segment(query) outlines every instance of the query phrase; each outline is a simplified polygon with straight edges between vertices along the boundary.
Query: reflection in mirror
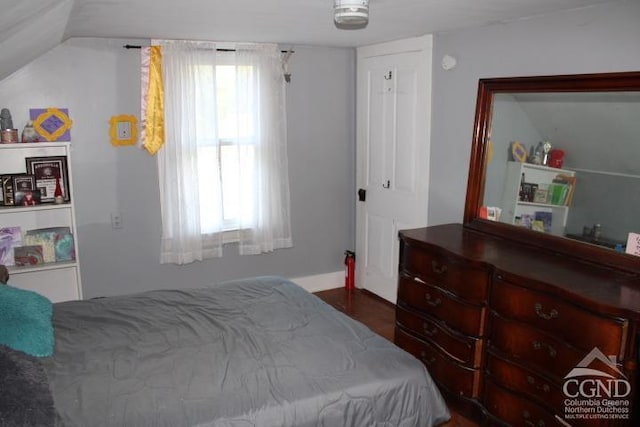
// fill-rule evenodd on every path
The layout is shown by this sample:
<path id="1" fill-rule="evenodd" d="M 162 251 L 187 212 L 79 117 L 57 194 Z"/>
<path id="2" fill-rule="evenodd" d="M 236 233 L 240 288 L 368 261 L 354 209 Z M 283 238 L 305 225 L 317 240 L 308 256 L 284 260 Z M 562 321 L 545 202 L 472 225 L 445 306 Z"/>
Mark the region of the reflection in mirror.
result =
<path id="1" fill-rule="evenodd" d="M 565 236 L 624 252 L 628 233 L 640 230 L 640 92 L 564 92 L 560 93 L 499 93 L 494 95 L 490 128 L 491 154 L 487 159 L 483 205 L 502 209 L 498 221 L 560 236 Z M 548 142 L 552 147 L 551 153 L 544 153 L 543 144 Z M 514 143 L 520 151 L 514 151 Z"/>

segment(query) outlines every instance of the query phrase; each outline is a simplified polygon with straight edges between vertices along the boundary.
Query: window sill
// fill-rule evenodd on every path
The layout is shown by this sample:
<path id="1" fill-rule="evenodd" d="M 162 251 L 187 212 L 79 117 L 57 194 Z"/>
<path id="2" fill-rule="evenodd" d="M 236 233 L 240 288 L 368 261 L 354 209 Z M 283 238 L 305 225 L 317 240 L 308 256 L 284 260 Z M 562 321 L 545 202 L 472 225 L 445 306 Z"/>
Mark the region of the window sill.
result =
<path id="1" fill-rule="evenodd" d="M 235 229 L 237 230 L 227 230 L 223 232 L 223 244 L 226 244 L 237 243 L 240 241 L 239 234 L 239 230 Z"/>

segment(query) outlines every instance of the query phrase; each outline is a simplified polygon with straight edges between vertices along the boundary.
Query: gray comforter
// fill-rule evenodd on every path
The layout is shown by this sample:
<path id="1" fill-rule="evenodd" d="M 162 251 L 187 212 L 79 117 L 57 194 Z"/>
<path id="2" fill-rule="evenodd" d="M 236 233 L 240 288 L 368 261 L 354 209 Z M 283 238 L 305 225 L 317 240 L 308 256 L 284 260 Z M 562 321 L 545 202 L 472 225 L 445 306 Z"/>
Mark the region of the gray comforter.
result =
<path id="1" fill-rule="evenodd" d="M 55 355 L 44 362 L 60 424 L 74 426 L 427 426 L 447 420 L 448 411 L 435 385 L 419 361 L 286 279 L 274 277 L 264 277 L 248 280 L 227 282 L 201 289 L 154 291 L 128 296 L 62 303 L 54 305 Z"/>

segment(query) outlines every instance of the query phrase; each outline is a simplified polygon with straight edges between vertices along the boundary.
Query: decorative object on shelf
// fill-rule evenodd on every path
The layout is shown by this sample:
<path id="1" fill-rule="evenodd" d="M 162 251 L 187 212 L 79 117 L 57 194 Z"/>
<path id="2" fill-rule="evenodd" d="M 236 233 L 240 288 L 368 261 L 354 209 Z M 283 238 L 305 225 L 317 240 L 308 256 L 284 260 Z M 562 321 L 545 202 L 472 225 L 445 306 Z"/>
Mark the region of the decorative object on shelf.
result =
<path id="1" fill-rule="evenodd" d="M 43 258 L 45 262 L 58 262 L 75 260 L 75 247 L 73 237 L 69 227 L 51 227 L 32 230 L 27 231 L 23 240 L 25 245 L 40 245 L 43 249 Z"/>
<path id="2" fill-rule="evenodd" d="M 548 166 L 555 168 L 562 168 L 564 160 L 565 153 L 563 150 L 554 148 L 550 150 L 549 155 L 549 159 Z"/>
<path id="3" fill-rule="evenodd" d="M 541 143 L 539 143 L 538 146 L 534 147 L 533 145 L 530 147 L 530 151 L 528 159 L 527 158 L 528 163 L 533 164 L 539 165 L 541 164 L 542 154 L 541 147 Z"/>
<path id="4" fill-rule="evenodd" d="M 13 226 L 9 227 L 4 227 L 0 228 L 0 264 L 3 264 L 7 266 L 12 266 L 15 264 L 14 255 L 14 248 L 22 245 L 22 238 L 21 227 L 17 226 Z"/>
<path id="5" fill-rule="evenodd" d="M 15 206 L 35 206 L 41 204 L 41 199 L 40 190 L 26 190 L 24 191 L 16 191 L 14 194 L 14 202 Z"/>
<path id="6" fill-rule="evenodd" d="M 568 190 L 568 185 L 565 183 L 554 182 L 554 183 L 549 184 L 549 198 L 550 204 L 555 205 L 561 206 L 565 204 L 567 198 Z"/>
<path id="7" fill-rule="evenodd" d="M 542 160 L 541 164 L 545 166 L 547 166 L 549 162 L 549 152 L 551 151 L 552 147 L 551 143 L 549 141 L 546 141 L 542 142 Z"/>
<path id="8" fill-rule="evenodd" d="M 0 112 L 0 143 L 14 143 L 18 142 L 18 130 L 13 128 L 13 123 L 11 114 L 9 109 L 3 108 Z"/>
<path id="9" fill-rule="evenodd" d="M 542 229 L 537 231 L 542 231 L 547 233 L 551 232 L 552 226 L 552 219 L 553 215 L 552 212 L 542 211 L 536 211 L 534 214 L 534 222 L 540 222 L 542 226 Z"/>
<path id="10" fill-rule="evenodd" d="M 13 123 L 11 114 L 9 109 L 3 107 L 1 111 L 0 109 L 0 129 L 4 130 L 7 129 L 13 129 Z"/>
<path id="11" fill-rule="evenodd" d="M 60 180 L 59 176 L 56 176 L 56 180 L 54 194 L 54 203 L 57 204 L 62 204 L 64 200 L 63 198 L 63 194 L 60 182 Z"/>
<path id="12" fill-rule="evenodd" d="M 521 186 L 522 190 L 520 198 L 520 201 L 529 202 L 533 202 L 534 200 L 534 195 L 536 191 L 538 188 L 538 184 L 532 183 L 522 183 Z"/>
<path id="13" fill-rule="evenodd" d="M 535 219 L 533 215 L 529 214 L 522 214 L 520 218 L 520 225 L 528 229 L 531 229 L 534 219 Z"/>
<path id="14" fill-rule="evenodd" d="M 110 122 L 110 132 L 111 144 L 115 146 L 122 146 L 135 145 L 137 142 L 137 118 L 132 115 L 120 115 L 111 117 Z"/>
<path id="15" fill-rule="evenodd" d="M 34 128 L 38 135 L 45 140 L 50 142 L 55 141 L 71 141 L 70 130 L 73 124 L 68 114 L 68 109 L 64 108 L 53 108 L 42 108 L 29 110 L 30 119 L 33 123 Z"/>
<path id="16" fill-rule="evenodd" d="M 517 141 L 512 141 L 510 146 L 510 150 L 511 158 L 516 161 L 523 163 L 527 161 L 527 151 L 523 144 Z"/>
<path id="17" fill-rule="evenodd" d="M 25 245 L 25 246 L 14 247 L 14 257 L 16 266 L 33 266 L 35 265 L 44 264 L 43 249 L 41 245 Z"/>
<path id="18" fill-rule="evenodd" d="M 66 203 L 70 201 L 69 182 L 67 160 L 67 156 L 48 156 L 46 157 L 29 157 L 25 158 L 27 172 L 35 176 L 36 188 L 41 191 L 41 203 L 51 203 L 55 202 L 56 185 L 60 183 L 63 199 Z"/>
<path id="19" fill-rule="evenodd" d="M 640 233 L 629 232 L 626 247 L 626 253 L 638 256 L 640 256 Z"/>
<path id="20" fill-rule="evenodd" d="M 5 206 L 14 206 L 13 179 L 13 175 L 2 175 L 0 178 L 0 183 L 2 195 L 2 204 Z"/>
<path id="21" fill-rule="evenodd" d="M 12 175 L 13 179 L 14 194 L 19 191 L 27 191 L 35 189 L 35 178 L 33 175 L 25 174 L 15 174 L 17 175 Z"/>
<path id="22" fill-rule="evenodd" d="M 40 142 L 41 138 L 36 131 L 33 125 L 33 121 L 28 121 L 23 129 L 21 139 L 21 143 L 29 143 Z"/>
<path id="23" fill-rule="evenodd" d="M 538 188 L 535 191 L 534 195 L 533 202 L 537 203 L 544 204 L 548 203 L 548 189 Z"/>
<path id="24" fill-rule="evenodd" d="M 56 233 L 54 244 L 55 254 L 57 262 L 64 261 L 72 261 L 76 259 L 75 254 L 75 247 L 74 240 L 73 236 L 68 228 L 66 231 Z"/>
<path id="25" fill-rule="evenodd" d="M 557 204 L 568 206 L 572 205 L 572 199 L 575 192 L 576 180 L 577 180 L 575 176 L 571 176 L 564 174 L 559 174 L 553 179 L 553 183 L 562 184 L 566 185 L 566 192 L 561 199 Z"/>

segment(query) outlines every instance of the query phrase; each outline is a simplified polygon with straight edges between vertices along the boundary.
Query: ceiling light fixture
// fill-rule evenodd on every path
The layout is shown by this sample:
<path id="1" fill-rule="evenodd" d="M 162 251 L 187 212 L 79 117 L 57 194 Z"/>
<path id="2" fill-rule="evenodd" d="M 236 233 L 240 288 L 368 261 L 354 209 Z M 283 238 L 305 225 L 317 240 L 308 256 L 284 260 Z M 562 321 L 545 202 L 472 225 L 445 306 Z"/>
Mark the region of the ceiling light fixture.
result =
<path id="1" fill-rule="evenodd" d="M 337 27 L 344 28 L 346 27 L 350 28 L 355 27 L 362 28 L 367 25 L 369 13 L 369 0 L 334 0 L 334 20 Z"/>

